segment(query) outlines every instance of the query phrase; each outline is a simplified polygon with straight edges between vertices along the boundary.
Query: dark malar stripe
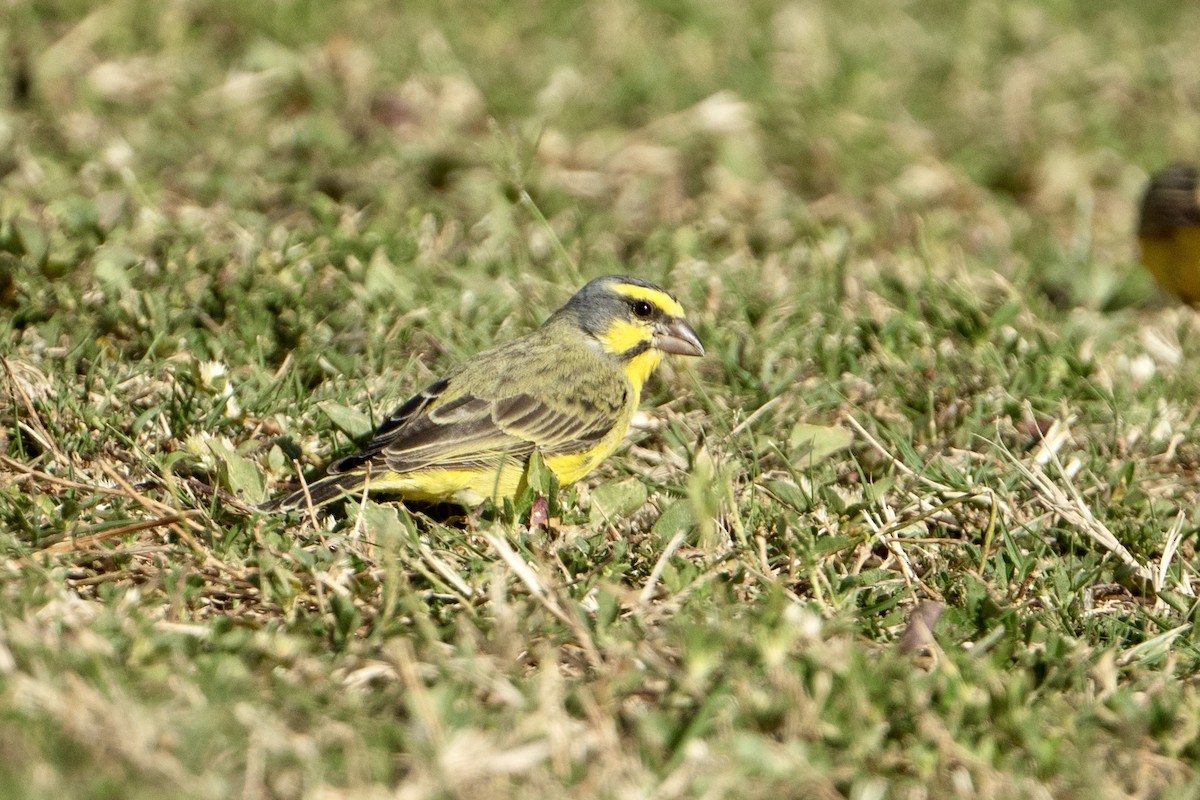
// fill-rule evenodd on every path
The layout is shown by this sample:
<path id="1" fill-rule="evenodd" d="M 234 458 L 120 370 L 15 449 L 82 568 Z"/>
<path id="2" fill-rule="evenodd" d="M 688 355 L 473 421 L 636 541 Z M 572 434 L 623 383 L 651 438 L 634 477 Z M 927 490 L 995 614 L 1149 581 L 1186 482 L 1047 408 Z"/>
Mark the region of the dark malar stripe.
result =
<path id="1" fill-rule="evenodd" d="M 643 341 L 626 351 L 620 354 L 620 358 L 624 361 L 629 361 L 647 352 L 652 346 L 652 342 L 648 341 Z"/>

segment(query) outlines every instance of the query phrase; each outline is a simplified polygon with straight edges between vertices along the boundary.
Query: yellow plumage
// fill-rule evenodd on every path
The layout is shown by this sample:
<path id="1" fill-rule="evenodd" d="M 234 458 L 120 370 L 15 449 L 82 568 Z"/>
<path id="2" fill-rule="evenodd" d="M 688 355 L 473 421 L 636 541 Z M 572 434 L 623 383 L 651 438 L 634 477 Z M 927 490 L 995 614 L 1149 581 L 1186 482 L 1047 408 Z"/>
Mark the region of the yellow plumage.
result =
<path id="1" fill-rule="evenodd" d="M 1200 206 L 1197 199 L 1197 170 L 1187 165 L 1172 165 L 1153 177 L 1143 197 L 1139 218 L 1138 231 L 1142 263 L 1162 287 L 1190 305 L 1200 303 Z"/>
<path id="2" fill-rule="evenodd" d="M 392 494 L 408 500 L 478 504 L 486 499 L 512 497 L 518 490 L 530 456 L 536 451 L 564 487 L 587 475 L 620 444 L 638 406 L 643 385 L 667 353 L 699 356 L 704 350 L 676 300 L 661 288 L 634 278 L 611 276 L 591 281 L 534 332 L 476 355 L 397 409 L 379 428 L 373 440 L 359 453 L 331 464 L 328 477 L 265 505 L 264 510 L 282 510 L 320 504 L 363 491 Z"/>

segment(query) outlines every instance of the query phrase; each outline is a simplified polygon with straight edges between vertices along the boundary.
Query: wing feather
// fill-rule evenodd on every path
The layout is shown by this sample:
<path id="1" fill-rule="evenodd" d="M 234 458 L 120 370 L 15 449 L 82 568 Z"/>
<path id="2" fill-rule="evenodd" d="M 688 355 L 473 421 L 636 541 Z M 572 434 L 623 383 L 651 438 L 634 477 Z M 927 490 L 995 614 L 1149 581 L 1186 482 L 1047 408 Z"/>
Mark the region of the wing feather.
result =
<path id="1" fill-rule="evenodd" d="M 560 354 L 561 343 L 551 350 L 537 340 L 516 340 L 470 361 L 464 370 L 456 371 L 409 399 L 384 421 L 369 444 L 359 453 L 334 462 L 329 471 L 334 474 L 362 469 L 367 466 L 399 473 L 438 468 L 447 469 L 496 468 L 507 459 L 525 460 L 535 449 L 547 456 L 587 451 L 617 426 L 628 412 L 631 388 L 620 371 L 582 367 Z M 545 363 L 542 369 L 533 369 L 528 390 L 511 394 L 511 375 L 505 365 L 516 352 L 528 363 Z M 593 356 L 584 348 L 582 358 Z"/>
<path id="2" fill-rule="evenodd" d="M 567 401 L 553 406 L 526 393 L 491 401 L 466 394 L 429 409 L 431 400 L 425 399 L 418 405 L 414 403 L 422 394 L 407 403 L 381 427 L 374 440 L 359 453 L 342 459 L 330 466 L 330 474 L 358 470 L 371 461 L 377 467 L 401 473 L 433 468 L 460 469 L 480 467 L 493 468 L 506 459 L 524 460 L 536 449 L 545 455 L 557 455 L 586 450 L 612 430 L 622 415 L 624 402 L 603 405 Z M 416 413 L 399 414 L 410 406 L 416 409 Z M 402 415 L 402 421 L 397 425 L 390 423 Z"/>

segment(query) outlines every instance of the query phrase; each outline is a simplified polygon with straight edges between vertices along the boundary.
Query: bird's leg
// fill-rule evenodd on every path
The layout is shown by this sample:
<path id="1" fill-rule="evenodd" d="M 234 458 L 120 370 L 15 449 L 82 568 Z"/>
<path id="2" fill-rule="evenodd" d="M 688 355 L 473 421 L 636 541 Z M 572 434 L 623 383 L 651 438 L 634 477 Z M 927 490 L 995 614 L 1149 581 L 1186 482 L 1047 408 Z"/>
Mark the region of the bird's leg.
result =
<path id="1" fill-rule="evenodd" d="M 531 530 L 545 526 L 549 519 L 549 502 L 547 496 L 538 496 L 533 502 L 530 511 L 528 527 Z"/>

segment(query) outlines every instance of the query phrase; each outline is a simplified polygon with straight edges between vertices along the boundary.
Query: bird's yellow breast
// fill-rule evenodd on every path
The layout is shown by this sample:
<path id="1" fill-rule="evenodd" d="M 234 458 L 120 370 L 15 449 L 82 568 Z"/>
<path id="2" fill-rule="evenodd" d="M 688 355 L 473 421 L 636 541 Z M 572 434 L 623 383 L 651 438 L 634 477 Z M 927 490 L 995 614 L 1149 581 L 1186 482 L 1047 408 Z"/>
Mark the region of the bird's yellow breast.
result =
<path id="1" fill-rule="evenodd" d="M 640 400 L 640 392 L 645 383 L 660 364 L 663 357 L 660 351 L 652 349 L 629 360 L 624 367 L 625 374 L 634 389 L 634 400 L 633 405 L 635 409 Z"/>
<path id="2" fill-rule="evenodd" d="M 640 396 L 639 389 L 635 387 L 631 401 L 623 411 L 621 417 L 609 432 L 592 449 L 576 453 L 551 456 L 545 458 L 546 466 L 554 472 L 560 486 L 567 486 L 578 481 L 588 474 L 615 450 L 627 433 Z"/>
<path id="3" fill-rule="evenodd" d="M 1185 227 L 1174 230 L 1168 237 L 1140 237 L 1142 262 L 1163 288 L 1190 304 L 1200 303 L 1200 227 Z"/>

